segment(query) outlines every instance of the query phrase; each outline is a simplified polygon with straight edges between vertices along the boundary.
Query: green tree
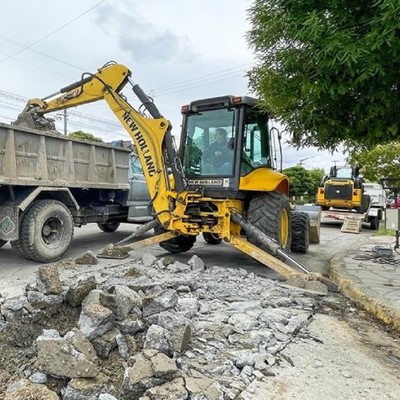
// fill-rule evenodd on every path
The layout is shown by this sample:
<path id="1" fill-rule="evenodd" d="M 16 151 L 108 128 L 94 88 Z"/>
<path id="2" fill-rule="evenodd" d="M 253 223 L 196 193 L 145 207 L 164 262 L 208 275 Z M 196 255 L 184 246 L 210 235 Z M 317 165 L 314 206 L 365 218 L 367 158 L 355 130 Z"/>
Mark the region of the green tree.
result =
<path id="1" fill-rule="evenodd" d="M 399 92 L 400 72 L 400 0 L 255 0 L 249 11 L 251 26 L 248 36 L 249 43 L 255 51 L 259 63 L 249 73 L 250 85 L 260 98 L 260 104 L 273 117 L 281 120 L 292 133 L 291 143 L 298 147 L 313 145 L 321 149 L 334 150 L 341 143 L 351 142 L 360 143 L 368 147 L 396 140 L 399 134 L 400 110 Z"/>
<path id="2" fill-rule="evenodd" d="M 326 174 L 323 168 L 314 168 L 309 171 L 311 177 L 312 185 L 310 194 L 312 194 L 313 198 L 314 198 L 317 192 L 319 186 L 322 180 Z"/>
<path id="3" fill-rule="evenodd" d="M 295 166 L 283 170 L 283 173 L 288 176 L 289 180 L 289 195 L 298 197 L 299 196 L 303 196 L 305 193 L 310 194 L 313 186 L 310 172 L 301 166 Z"/>
<path id="4" fill-rule="evenodd" d="M 385 177 L 394 178 L 400 178 L 400 142 L 394 142 L 384 145 L 379 145 L 370 150 L 365 150 L 360 152 L 354 153 L 350 155 L 350 162 L 353 166 L 357 164 L 361 166 L 361 173 L 367 180 L 372 181 L 379 182 L 381 178 Z"/>
<path id="5" fill-rule="evenodd" d="M 71 132 L 68 136 L 70 138 L 76 139 L 85 140 L 96 142 L 103 142 L 102 138 L 96 137 L 93 134 L 82 131 L 73 131 L 75 132 Z"/>

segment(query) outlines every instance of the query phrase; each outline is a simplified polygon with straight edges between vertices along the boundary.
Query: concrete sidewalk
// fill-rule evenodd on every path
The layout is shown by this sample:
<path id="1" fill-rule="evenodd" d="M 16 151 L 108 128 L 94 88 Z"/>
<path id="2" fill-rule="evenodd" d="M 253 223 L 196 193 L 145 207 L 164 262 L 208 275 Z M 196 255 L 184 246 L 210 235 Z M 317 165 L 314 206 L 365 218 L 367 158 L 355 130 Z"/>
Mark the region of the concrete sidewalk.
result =
<path id="1" fill-rule="evenodd" d="M 367 244 L 364 239 L 353 249 L 345 254 L 338 254 L 333 257 L 330 263 L 329 270 L 329 277 L 339 285 L 342 293 L 347 297 L 353 300 L 359 305 L 378 319 L 400 332 L 400 249 L 394 250 L 395 238 L 391 236 L 369 236 Z M 377 258 L 376 246 L 382 246 L 387 249 L 390 248 L 393 250 L 393 257 L 384 257 Z"/>

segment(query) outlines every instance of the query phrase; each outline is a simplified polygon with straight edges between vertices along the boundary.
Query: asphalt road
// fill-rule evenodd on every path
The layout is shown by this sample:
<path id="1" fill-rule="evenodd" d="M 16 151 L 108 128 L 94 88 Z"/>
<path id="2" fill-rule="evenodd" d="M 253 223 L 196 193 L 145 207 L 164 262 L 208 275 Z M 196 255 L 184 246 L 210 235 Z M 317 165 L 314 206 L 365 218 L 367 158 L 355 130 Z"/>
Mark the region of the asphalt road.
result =
<path id="1" fill-rule="evenodd" d="M 363 242 L 368 243 L 368 237 L 374 233 L 366 227 L 360 234 L 340 233 L 340 225 L 329 225 L 323 224 L 321 228 L 321 242 L 317 245 L 311 245 L 308 254 L 291 254 L 294 258 L 314 272 L 326 273 L 329 260 L 339 252 L 346 252 Z M 185 253 L 173 254 L 173 258 L 186 263 L 195 253 L 209 266 L 216 265 L 229 268 L 244 268 L 257 274 L 274 278 L 280 278 L 277 273 L 262 265 L 245 254 L 225 243 L 216 246 L 205 243 L 200 236 L 191 251 Z M 7 244 L 0 249 L 0 293 L 7 297 L 21 294 L 25 285 L 29 283 L 34 283 L 36 270 L 40 264 L 36 262 L 25 259 L 17 253 L 13 251 L 11 245 Z M 81 228 L 76 228 L 74 238 L 64 259 L 72 259 L 91 249 L 95 254 L 110 243 L 116 243 L 131 234 L 138 225 L 124 224 L 114 233 L 105 233 L 99 230 L 95 223 Z M 134 252 L 128 259 L 121 261 L 105 259 L 101 259 L 99 264 L 93 268 L 97 270 L 123 262 L 131 260 L 145 252 L 150 253 L 158 257 L 170 255 L 157 245 L 153 245 Z M 152 235 L 152 231 L 146 235 Z"/>

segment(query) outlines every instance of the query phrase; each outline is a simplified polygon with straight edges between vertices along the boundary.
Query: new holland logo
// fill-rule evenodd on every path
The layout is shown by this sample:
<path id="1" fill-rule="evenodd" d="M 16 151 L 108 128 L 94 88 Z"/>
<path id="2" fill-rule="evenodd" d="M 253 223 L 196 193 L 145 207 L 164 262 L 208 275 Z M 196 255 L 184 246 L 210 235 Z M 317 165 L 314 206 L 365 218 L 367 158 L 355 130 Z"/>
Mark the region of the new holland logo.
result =
<path id="1" fill-rule="evenodd" d="M 222 186 L 223 182 L 223 180 L 221 179 L 191 179 L 188 181 L 189 185 L 205 185 Z"/>
<path id="2" fill-rule="evenodd" d="M 5 216 L 0 222 L 0 230 L 6 235 L 10 234 L 13 230 L 14 231 L 16 226 L 9 216 Z"/>

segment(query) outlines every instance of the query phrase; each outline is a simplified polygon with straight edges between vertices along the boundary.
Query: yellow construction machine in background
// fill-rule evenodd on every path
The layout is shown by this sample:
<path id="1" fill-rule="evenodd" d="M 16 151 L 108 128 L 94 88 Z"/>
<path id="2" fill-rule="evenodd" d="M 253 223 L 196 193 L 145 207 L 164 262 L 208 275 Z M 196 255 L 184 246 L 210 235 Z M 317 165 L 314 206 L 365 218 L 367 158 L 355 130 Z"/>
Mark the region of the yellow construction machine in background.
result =
<path id="1" fill-rule="evenodd" d="M 326 176 L 318 189 L 316 197 L 316 204 L 321 206 L 322 210 L 327 210 L 331 207 L 337 209 L 354 210 L 358 213 L 363 213 L 367 212 L 370 205 L 370 196 L 364 193 L 363 185 L 365 180 L 360 175 L 358 167 L 345 167 L 339 168 L 335 166 L 330 169 L 330 174 Z"/>

